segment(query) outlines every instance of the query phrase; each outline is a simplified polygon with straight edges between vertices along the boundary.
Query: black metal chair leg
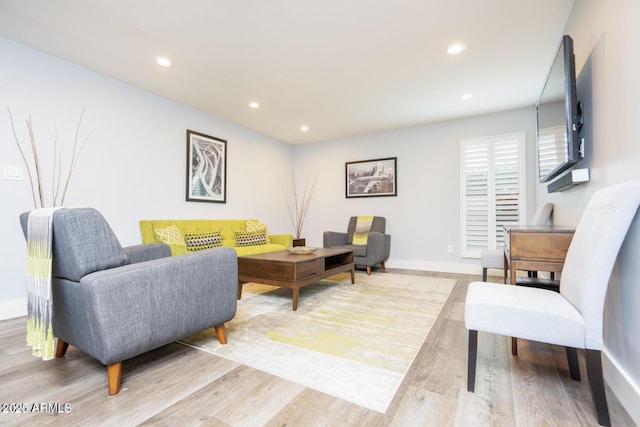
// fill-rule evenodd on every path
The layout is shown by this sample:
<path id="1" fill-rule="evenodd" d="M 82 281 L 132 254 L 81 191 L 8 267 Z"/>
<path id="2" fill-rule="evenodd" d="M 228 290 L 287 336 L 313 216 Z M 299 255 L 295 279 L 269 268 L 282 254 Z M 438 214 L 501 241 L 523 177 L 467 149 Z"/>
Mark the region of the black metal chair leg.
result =
<path id="1" fill-rule="evenodd" d="M 483 268 L 482 271 L 482 281 L 485 282 L 487 281 L 487 268 Z"/>
<path id="2" fill-rule="evenodd" d="M 596 409 L 598 421 L 599 425 L 607 426 L 611 425 L 606 397 L 602 368 L 601 351 L 587 349 L 587 372 L 592 396 Z"/>
<path id="3" fill-rule="evenodd" d="M 478 331 L 473 330 L 469 330 L 468 358 L 468 383 L 467 390 L 470 392 L 474 392 L 475 382 L 476 365 L 477 355 L 477 339 Z"/>
<path id="4" fill-rule="evenodd" d="M 577 349 L 572 347 L 565 347 L 570 374 L 570 375 L 573 380 L 580 381 L 581 379 L 578 358 Z"/>

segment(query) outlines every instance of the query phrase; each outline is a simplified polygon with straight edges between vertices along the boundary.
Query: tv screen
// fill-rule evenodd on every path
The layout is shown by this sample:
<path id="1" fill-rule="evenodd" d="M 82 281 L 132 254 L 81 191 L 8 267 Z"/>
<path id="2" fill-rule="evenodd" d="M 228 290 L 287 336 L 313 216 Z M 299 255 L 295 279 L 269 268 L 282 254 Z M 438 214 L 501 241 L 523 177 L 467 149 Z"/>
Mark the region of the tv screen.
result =
<path id="1" fill-rule="evenodd" d="M 576 89 L 575 62 L 573 51 L 573 41 L 570 36 L 564 35 L 536 107 L 537 117 L 537 145 L 539 181 L 543 183 L 551 180 L 572 167 L 580 160 L 580 145 L 578 139 L 578 105 Z"/>

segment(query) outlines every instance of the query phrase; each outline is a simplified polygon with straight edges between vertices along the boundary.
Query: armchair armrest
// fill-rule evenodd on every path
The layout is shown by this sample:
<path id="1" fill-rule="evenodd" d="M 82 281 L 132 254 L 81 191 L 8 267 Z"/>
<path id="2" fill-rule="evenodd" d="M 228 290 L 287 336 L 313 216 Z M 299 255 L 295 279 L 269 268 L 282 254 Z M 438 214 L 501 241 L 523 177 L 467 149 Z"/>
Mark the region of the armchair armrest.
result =
<path id="1" fill-rule="evenodd" d="M 325 231 L 323 234 L 323 248 L 329 248 L 334 246 L 338 246 L 347 245 L 348 243 L 347 241 L 348 235 L 347 233 L 330 231 Z"/>
<path id="2" fill-rule="evenodd" d="M 388 259 L 390 251 L 390 235 L 378 232 L 368 232 L 367 242 L 366 257 L 369 262 L 373 264 L 386 261 Z"/>
<path id="3" fill-rule="evenodd" d="M 130 264 L 133 264 L 171 256 L 170 246 L 163 243 L 151 243 L 149 244 L 143 244 L 131 246 L 123 248 Z"/>
<path id="4" fill-rule="evenodd" d="M 276 234 L 274 235 L 270 235 L 268 236 L 272 244 L 273 243 L 280 244 L 286 247 L 292 247 L 293 245 L 293 235 L 291 234 Z"/>
<path id="5" fill-rule="evenodd" d="M 237 254 L 232 248 L 213 248 L 176 257 L 169 257 L 127 265 L 86 275 L 79 282 L 57 279 L 53 289 L 56 302 L 54 306 L 54 329 L 57 335 L 66 342 L 79 347 L 106 365 L 124 360 L 213 326 L 222 324 L 235 316 L 237 301 Z"/>

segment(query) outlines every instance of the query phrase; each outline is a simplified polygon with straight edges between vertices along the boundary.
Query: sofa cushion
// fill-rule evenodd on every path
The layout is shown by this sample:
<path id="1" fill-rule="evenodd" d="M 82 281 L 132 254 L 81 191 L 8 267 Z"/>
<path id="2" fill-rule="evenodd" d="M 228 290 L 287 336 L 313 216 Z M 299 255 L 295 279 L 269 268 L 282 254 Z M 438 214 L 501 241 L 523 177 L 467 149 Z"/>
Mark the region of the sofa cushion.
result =
<path id="1" fill-rule="evenodd" d="M 236 246 L 241 247 L 245 246 L 262 245 L 267 245 L 267 237 L 266 230 L 262 230 L 260 231 L 252 231 L 254 232 L 246 231 L 239 231 L 235 232 L 236 242 Z"/>
<path id="2" fill-rule="evenodd" d="M 176 225 L 173 224 L 169 226 L 164 228 L 158 228 L 154 229 L 154 235 L 160 242 L 168 244 L 170 247 L 172 255 L 177 255 L 186 253 L 187 249 L 185 241 L 180 231 Z"/>
<path id="3" fill-rule="evenodd" d="M 221 246 L 221 235 L 220 231 L 212 231 L 210 232 L 185 232 L 185 242 L 187 251 L 194 251 L 216 247 Z"/>

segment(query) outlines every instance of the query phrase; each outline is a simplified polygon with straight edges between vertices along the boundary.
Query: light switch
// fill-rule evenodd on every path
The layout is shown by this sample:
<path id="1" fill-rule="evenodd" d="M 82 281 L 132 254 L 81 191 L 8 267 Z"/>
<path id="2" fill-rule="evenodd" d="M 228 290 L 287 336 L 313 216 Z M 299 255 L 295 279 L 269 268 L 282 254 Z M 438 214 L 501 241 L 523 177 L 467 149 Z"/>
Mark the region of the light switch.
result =
<path id="1" fill-rule="evenodd" d="M 2 165 L 2 179 L 9 180 L 14 180 L 23 181 L 23 167 L 18 165 Z"/>

